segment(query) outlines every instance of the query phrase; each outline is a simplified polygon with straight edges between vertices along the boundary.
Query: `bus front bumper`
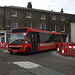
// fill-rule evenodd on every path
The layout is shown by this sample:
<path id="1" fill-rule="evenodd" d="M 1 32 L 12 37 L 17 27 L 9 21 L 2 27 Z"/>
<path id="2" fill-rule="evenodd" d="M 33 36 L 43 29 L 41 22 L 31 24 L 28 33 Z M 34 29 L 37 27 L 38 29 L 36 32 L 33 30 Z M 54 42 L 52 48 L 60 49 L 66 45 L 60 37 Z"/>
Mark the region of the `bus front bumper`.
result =
<path id="1" fill-rule="evenodd" d="M 15 52 L 20 53 L 25 52 L 25 49 L 9 49 L 8 47 L 8 51 L 11 52 Z"/>

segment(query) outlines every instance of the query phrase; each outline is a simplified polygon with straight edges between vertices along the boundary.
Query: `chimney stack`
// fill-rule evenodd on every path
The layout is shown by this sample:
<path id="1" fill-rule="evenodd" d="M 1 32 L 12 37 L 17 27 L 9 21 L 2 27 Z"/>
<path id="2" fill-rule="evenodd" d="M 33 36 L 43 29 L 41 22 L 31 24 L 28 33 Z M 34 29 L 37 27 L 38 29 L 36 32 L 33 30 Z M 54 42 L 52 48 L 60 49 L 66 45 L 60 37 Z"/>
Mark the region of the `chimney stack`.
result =
<path id="1" fill-rule="evenodd" d="M 63 8 L 62 8 L 60 12 L 60 13 L 64 13 Z"/>
<path id="2" fill-rule="evenodd" d="M 28 2 L 27 8 L 32 8 L 32 6 L 31 2 Z"/>

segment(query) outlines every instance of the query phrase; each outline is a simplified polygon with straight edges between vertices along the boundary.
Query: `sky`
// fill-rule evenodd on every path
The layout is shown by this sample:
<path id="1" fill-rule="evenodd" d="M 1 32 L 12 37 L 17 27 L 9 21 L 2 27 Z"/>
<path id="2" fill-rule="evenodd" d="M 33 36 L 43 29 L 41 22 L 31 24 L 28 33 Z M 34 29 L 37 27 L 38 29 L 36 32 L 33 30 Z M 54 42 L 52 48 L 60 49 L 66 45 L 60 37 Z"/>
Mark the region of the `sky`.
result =
<path id="1" fill-rule="evenodd" d="M 11 5 L 14 6 L 27 7 L 28 2 L 31 2 L 32 4 L 32 8 L 46 10 L 52 10 L 57 12 L 61 12 L 60 11 L 63 7 L 64 13 L 66 13 L 75 14 L 75 0 L 0 0 L 0 6 L 6 6 L 4 5 L 9 6 Z"/>

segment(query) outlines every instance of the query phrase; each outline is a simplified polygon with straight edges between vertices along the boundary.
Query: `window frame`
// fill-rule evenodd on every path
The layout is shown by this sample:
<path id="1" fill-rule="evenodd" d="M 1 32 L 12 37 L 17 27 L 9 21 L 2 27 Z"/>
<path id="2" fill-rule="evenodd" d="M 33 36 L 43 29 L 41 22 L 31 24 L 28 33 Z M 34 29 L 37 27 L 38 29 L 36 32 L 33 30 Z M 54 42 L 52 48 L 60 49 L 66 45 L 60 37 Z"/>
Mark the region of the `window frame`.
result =
<path id="1" fill-rule="evenodd" d="M 61 29 L 61 32 L 65 32 L 65 25 L 61 25 L 61 28 L 64 28 L 63 31 L 62 31 L 62 29 Z M 62 26 L 64 26 L 64 27 L 62 27 Z"/>
<path id="2" fill-rule="evenodd" d="M 38 25 L 41 25 L 39 26 L 40 27 L 39 29 L 46 29 L 46 24 L 42 23 Z M 45 25 L 45 26 L 44 26 Z M 40 26 L 41 26 L 41 27 Z"/>
<path id="3" fill-rule="evenodd" d="M 65 21 L 65 17 L 63 16 L 61 16 L 61 21 Z"/>
<path id="4" fill-rule="evenodd" d="M 45 14 L 41 14 L 41 19 L 45 20 L 46 16 Z"/>
<path id="5" fill-rule="evenodd" d="M 55 28 L 53 31 L 51 27 L 52 32 L 56 32 L 56 25 L 54 25 L 54 28 Z M 53 25 L 52 25 L 53 26 Z M 55 30 L 55 31 L 54 31 Z"/>
<path id="6" fill-rule="evenodd" d="M 31 18 L 31 12 L 26 12 L 26 18 Z"/>
<path id="7" fill-rule="evenodd" d="M 56 20 L 56 16 L 54 15 L 52 15 L 52 20 Z"/>
<path id="8" fill-rule="evenodd" d="M 12 10 L 11 13 L 12 18 L 13 17 L 17 17 L 17 11 L 16 10 Z M 16 14 L 13 14 L 14 13 Z"/>

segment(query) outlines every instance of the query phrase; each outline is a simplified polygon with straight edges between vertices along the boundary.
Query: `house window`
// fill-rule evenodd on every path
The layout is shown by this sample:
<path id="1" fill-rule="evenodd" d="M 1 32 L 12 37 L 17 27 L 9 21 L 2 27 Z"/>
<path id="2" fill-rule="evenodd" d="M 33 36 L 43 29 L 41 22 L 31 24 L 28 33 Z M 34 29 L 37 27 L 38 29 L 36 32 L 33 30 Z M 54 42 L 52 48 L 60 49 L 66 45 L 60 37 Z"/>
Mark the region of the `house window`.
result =
<path id="1" fill-rule="evenodd" d="M 65 32 L 65 25 L 61 25 L 61 32 Z"/>
<path id="2" fill-rule="evenodd" d="M 45 14 L 41 14 L 41 19 L 45 19 Z"/>
<path id="3" fill-rule="evenodd" d="M 31 12 L 27 12 L 26 14 L 26 18 L 31 18 Z"/>
<path id="4" fill-rule="evenodd" d="M 42 23 L 44 24 L 39 24 L 39 29 L 46 29 L 46 24 Z"/>
<path id="5" fill-rule="evenodd" d="M 11 29 L 16 28 L 18 28 L 18 23 L 16 22 L 11 22 Z"/>
<path id="6" fill-rule="evenodd" d="M 53 15 L 52 18 L 52 20 L 56 20 L 56 16 Z"/>
<path id="7" fill-rule="evenodd" d="M 28 27 L 32 28 L 32 23 L 26 23 L 26 27 Z"/>
<path id="8" fill-rule="evenodd" d="M 63 16 L 61 16 L 61 21 L 65 21 L 65 17 Z"/>
<path id="9" fill-rule="evenodd" d="M 56 32 L 56 25 L 52 25 L 51 28 L 52 31 Z"/>
<path id="10" fill-rule="evenodd" d="M 12 17 L 17 17 L 17 11 L 12 11 L 11 14 Z"/>

